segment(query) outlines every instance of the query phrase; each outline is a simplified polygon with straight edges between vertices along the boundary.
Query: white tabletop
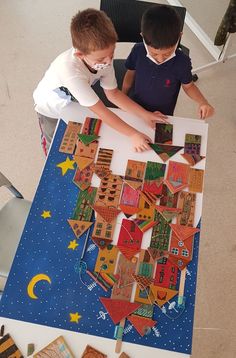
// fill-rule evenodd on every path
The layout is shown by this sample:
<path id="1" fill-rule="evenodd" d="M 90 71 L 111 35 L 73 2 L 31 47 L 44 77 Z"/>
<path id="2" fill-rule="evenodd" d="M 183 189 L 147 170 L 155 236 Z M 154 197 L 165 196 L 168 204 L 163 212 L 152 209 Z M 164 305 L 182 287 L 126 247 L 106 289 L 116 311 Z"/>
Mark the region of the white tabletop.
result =
<path id="1" fill-rule="evenodd" d="M 115 341 L 113 340 L 65 330 L 19 321 L 12 319 L 0 317 L 0 325 L 5 324 L 5 333 L 10 333 L 24 356 L 27 356 L 27 343 L 34 343 L 36 351 L 41 349 L 60 335 L 63 336 L 70 347 L 76 358 L 79 358 L 85 349 L 86 344 L 89 344 L 108 355 L 109 358 L 114 358 L 120 356 L 115 353 Z M 141 153 L 135 153 L 128 138 L 118 133 L 103 123 L 100 132 L 99 146 L 101 147 L 114 149 L 114 153 L 111 168 L 115 174 L 123 174 L 126 167 L 127 160 L 131 159 L 143 161 L 161 161 L 153 151 L 149 151 Z M 184 118 L 169 117 L 169 122 L 174 125 L 173 140 L 173 145 L 184 145 L 185 135 L 187 133 L 198 134 L 202 136 L 201 155 L 206 155 L 208 125 L 204 121 Z M 122 347 L 122 351 L 126 352 L 132 358 L 143 358 L 146 356 L 152 358 L 160 357 L 163 358 L 186 358 L 191 357 L 187 354 L 174 352 L 123 342 Z M 71 103 L 64 111 L 62 117 L 66 121 L 75 121 L 82 122 L 86 116 L 96 117 L 93 113 L 75 103 Z M 120 110 L 114 109 L 113 111 L 130 124 L 139 130 L 154 138 L 154 131 L 146 127 L 141 120 Z M 201 216 L 202 204 L 202 194 L 198 193 L 195 221 L 196 226 Z M 200 169 L 205 169 L 205 158 L 194 167 Z M 186 163 L 178 152 L 173 160 Z M 98 186 L 98 179 L 94 178 L 91 185 Z"/>

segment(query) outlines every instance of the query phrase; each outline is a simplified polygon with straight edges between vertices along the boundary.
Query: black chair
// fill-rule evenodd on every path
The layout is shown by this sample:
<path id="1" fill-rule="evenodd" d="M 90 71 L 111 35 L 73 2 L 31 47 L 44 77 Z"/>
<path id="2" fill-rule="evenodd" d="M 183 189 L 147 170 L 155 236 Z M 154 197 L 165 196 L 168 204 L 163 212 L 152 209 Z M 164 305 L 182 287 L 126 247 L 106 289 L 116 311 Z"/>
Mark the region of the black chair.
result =
<path id="1" fill-rule="evenodd" d="M 150 7 L 158 4 L 150 2 L 133 0 L 101 0 L 100 6 L 100 10 L 103 10 L 111 19 L 118 35 L 118 42 L 122 42 L 135 43 L 140 42 L 143 40 L 140 34 L 141 28 L 141 19 L 144 12 Z M 123 79 L 126 72 L 125 63 L 125 59 L 114 59 L 114 66 L 118 87 L 120 90 L 122 87 Z M 93 87 L 93 88 L 105 105 L 108 107 L 116 108 L 116 106 L 107 99 L 103 90 L 100 86 L 99 80 Z M 174 6 L 182 21 L 182 29 L 183 29 L 186 11 L 186 8 L 182 7 Z M 189 55 L 189 49 L 180 44 L 179 45 L 183 52 Z"/>

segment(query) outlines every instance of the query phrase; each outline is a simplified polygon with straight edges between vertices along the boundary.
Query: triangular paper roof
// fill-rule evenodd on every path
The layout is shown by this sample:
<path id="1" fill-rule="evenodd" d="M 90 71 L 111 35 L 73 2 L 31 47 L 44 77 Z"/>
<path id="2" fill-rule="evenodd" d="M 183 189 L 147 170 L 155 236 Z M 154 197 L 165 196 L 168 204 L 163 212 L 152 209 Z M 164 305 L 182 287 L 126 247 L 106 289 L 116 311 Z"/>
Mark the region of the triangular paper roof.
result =
<path id="1" fill-rule="evenodd" d="M 204 156 L 202 156 L 198 154 L 192 154 L 185 153 L 181 154 L 184 159 L 192 166 L 196 165 L 199 162 L 206 157 Z"/>
<path id="2" fill-rule="evenodd" d="M 157 222 L 154 220 L 145 220 L 135 219 L 133 220 L 135 223 L 139 228 L 142 232 L 145 232 L 154 226 Z"/>
<path id="3" fill-rule="evenodd" d="M 84 134 L 78 134 L 78 139 L 85 145 L 87 145 L 91 143 L 99 138 L 99 136 L 95 134 L 90 135 Z"/>
<path id="4" fill-rule="evenodd" d="M 157 200 L 157 196 L 153 193 L 146 191 L 142 191 L 141 189 L 140 192 L 139 190 L 140 194 L 146 202 L 150 205 L 155 205 Z"/>
<path id="5" fill-rule="evenodd" d="M 108 245 L 112 243 L 112 240 L 105 238 L 100 238 L 92 236 L 92 240 L 98 247 L 98 248 L 102 250 L 106 248 Z"/>
<path id="6" fill-rule="evenodd" d="M 137 249 L 129 248 L 125 246 L 121 245 L 117 245 L 118 248 L 123 255 L 129 260 L 131 260 L 135 255 L 136 254 L 140 252 L 140 249 Z"/>
<path id="7" fill-rule="evenodd" d="M 178 294 L 178 291 L 159 286 L 154 285 L 150 285 L 150 288 L 154 296 L 155 301 L 160 307 L 170 300 L 176 295 Z"/>
<path id="8" fill-rule="evenodd" d="M 189 185 L 186 183 L 181 184 L 178 182 L 176 182 L 172 180 L 165 179 L 164 182 L 170 191 L 174 194 L 177 192 L 181 191 L 181 190 L 186 188 Z"/>
<path id="9" fill-rule="evenodd" d="M 78 155 L 74 155 L 73 158 L 76 163 L 78 168 L 81 170 L 82 170 L 88 166 L 89 165 L 93 163 L 94 159 L 92 158 L 82 157 Z"/>
<path id="10" fill-rule="evenodd" d="M 119 206 L 121 210 L 125 215 L 128 218 L 139 212 L 141 209 L 136 207 L 125 205 L 120 204 Z"/>
<path id="11" fill-rule="evenodd" d="M 185 240 L 189 237 L 194 235 L 195 234 L 201 230 L 198 228 L 190 227 L 182 225 L 176 224 L 170 224 L 170 225 L 172 229 L 175 233 L 176 235 L 179 239 L 184 241 Z"/>
<path id="12" fill-rule="evenodd" d="M 132 323 L 132 324 L 141 336 L 143 336 L 148 333 L 151 328 L 155 326 L 157 322 L 149 318 L 143 317 L 141 317 L 137 315 L 131 315 L 126 318 Z"/>
<path id="13" fill-rule="evenodd" d="M 118 323 L 123 319 L 127 317 L 141 306 L 141 304 L 139 303 L 130 303 L 132 302 L 122 300 L 100 297 L 100 300 L 106 309 L 113 322 L 116 324 Z"/>
<path id="14" fill-rule="evenodd" d="M 142 290 L 145 288 L 146 288 L 152 284 L 154 280 L 152 278 L 139 275 L 132 274 L 132 276 L 134 279 L 138 284 Z"/>
<path id="15" fill-rule="evenodd" d="M 126 183 L 132 188 L 136 190 L 140 189 L 142 185 L 142 182 L 138 181 L 126 180 L 125 178 L 124 181 Z"/>
<path id="16" fill-rule="evenodd" d="M 69 219 L 67 220 L 72 229 L 74 233 L 77 238 L 78 239 L 83 233 L 87 231 L 89 227 L 94 223 L 92 222 L 84 221 Z"/>
<path id="17" fill-rule="evenodd" d="M 115 208 L 103 206 L 95 205 L 94 204 L 93 208 L 107 223 L 111 223 L 117 216 L 117 215 L 122 211 Z"/>
<path id="18" fill-rule="evenodd" d="M 179 268 L 179 270 L 183 270 L 189 263 L 192 259 L 191 257 L 187 258 L 180 257 L 176 257 L 175 255 L 170 253 L 169 256 L 169 261 L 173 263 L 173 264 Z"/>
<path id="19" fill-rule="evenodd" d="M 161 159 L 165 162 L 183 148 L 183 146 L 176 146 L 165 144 L 153 143 L 149 143 L 150 147 L 154 150 L 156 154 L 158 154 Z"/>

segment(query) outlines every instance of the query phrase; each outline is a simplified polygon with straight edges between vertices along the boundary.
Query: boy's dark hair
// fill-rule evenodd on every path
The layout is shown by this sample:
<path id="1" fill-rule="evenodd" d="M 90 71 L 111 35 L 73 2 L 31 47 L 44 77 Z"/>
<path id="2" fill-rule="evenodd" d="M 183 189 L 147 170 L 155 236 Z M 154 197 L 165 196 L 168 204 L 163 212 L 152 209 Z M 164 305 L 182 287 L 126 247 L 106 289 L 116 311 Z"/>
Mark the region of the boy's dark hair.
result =
<path id="1" fill-rule="evenodd" d="M 178 42 L 182 28 L 182 23 L 180 18 L 178 14 L 173 7 L 166 5 L 156 5 L 147 9 L 144 13 L 142 17 L 141 26 L 141 30 L 143 38 L 146 44 L 156 49 L 164 49 L 169 48 L 173 46 Z"/>
<path id="2" fill-rule="evenodd" d="M 111 45 L 115 44 L 117 40 L 117 35 L 113 24 L 111 20 L 105 13 L 105 12 L 90 8 L 83 11 L 79 11 L 72 19 L 70 28 L 71 32 L 72 43 L 74 48 L 80 50 L 83 54 L 87 55 L 93 51 L 106 49 Z"/>

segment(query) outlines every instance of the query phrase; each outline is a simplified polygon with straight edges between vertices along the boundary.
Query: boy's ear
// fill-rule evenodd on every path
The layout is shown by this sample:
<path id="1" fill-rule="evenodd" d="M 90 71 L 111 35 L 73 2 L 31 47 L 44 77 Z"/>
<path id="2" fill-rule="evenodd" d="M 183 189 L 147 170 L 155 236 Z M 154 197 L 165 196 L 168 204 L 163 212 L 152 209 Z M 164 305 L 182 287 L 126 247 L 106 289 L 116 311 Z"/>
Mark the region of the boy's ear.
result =
<path id="1" fill-rule="evenodd" d="M 84 55 L 80 50 L 75 49 L 74 56 L 75 56 L 81 59 L 85 56 Z"/>

